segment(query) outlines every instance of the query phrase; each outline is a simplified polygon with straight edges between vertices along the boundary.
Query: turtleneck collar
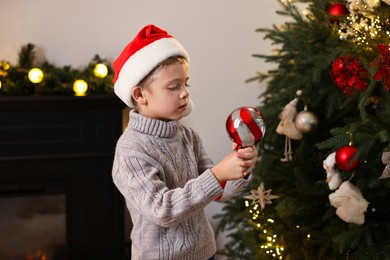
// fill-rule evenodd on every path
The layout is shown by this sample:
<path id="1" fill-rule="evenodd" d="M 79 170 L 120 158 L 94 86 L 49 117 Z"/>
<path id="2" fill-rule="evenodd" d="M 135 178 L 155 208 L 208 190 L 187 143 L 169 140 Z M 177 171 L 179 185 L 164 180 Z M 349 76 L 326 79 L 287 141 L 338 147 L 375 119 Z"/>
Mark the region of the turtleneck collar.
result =
<path id="1" fill-rule="evenodd" d="M 140 115 L 136 109 L 132 109 L 129 114 L 129 127 L 139 132 L 146 134 L 163 138 L 169 138 L 175 136 L 180 127 L 180 122 L 176 120 L 169 121 L 165 121 L 151 118 Z"/>

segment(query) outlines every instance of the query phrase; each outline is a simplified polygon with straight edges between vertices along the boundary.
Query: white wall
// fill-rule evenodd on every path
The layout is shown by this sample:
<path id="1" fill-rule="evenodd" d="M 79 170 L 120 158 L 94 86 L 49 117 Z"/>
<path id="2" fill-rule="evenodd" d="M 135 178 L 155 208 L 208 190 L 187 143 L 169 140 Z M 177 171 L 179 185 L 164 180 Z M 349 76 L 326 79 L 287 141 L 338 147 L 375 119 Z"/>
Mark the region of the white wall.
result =
<path id="1" fill-rule="evenodd" d="M 272 47 L 269 42 L 263 40 L 263 34 L 255 32 L 256 28 L 273 26 L 282 22 L 282 18 L 274 13 L 279 7 L 278 0 L 257 0 L 235 1 L 213 0 L 182 1 L 178 0 L 152 1 L 114 0 L 108 1 L 96 0 L 0 0 L 0 14 L 2 26 L 0 26 L 0 59 L 16 64 L 19 50 L 22 44 L 32 43 L 41 50 L 48 61 L 58 66 L 69 65 L 75 67 L 86 66 L 96 53 L 103 58 L 113 61 L 123 48 L 135 35 L 141 27 L 149 23 L 153 23 L 165 29 L 182 43 L 189 53 L 191 58 L 190 73 L 191 97 L 195 104 L 195 110 L 182 122 L 197 130 L 203 140 L 205 148 L 211 158 L 216 162 L 230 152 L 231 144 L 225 132 L 225 119 L 231 111 L 240 106 L 255 106 L 259 103 L 257 98 L 265 87 L 256 82 L 244 83 L 245 80 L 255 75 L 256 71 L 266 71 L 274 66 L 251 56 L 253 54 L 270 54 Z M 206 209 L 213 224 L 212 215 L 220 211 L 222 204 L 214 203 Z M 224 236 L 218 238 L 219 247 L 223 246 Z"/>

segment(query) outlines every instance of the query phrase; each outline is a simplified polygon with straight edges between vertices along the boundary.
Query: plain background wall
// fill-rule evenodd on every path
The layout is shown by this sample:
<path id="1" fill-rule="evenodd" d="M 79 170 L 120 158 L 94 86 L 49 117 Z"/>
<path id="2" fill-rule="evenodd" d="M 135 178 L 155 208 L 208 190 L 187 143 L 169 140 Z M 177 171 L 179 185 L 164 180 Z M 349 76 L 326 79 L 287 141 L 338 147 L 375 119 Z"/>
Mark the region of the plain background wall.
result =
<path id="1" fill-rule="evenodd" d="M 281 8 L 277 0 L 258 0 L 236 1 L 210 0 L 184 1 L 177 0 L 151 1 L 113 0 L 109 1 L 97 0 L 0 0 L 0 14 L 2 25 L 0 29 L 0 61 L 5 60 L 16 66 L 20 46 L 32 42 L 48 61 L 58 66 L 70 65 L 75 68 L 86 66 L 96 54 L 110 61 L 114 60 L 125 46 L 145 24 L 153 23 L 166 30 L 182 43 L 190 55 L 190 95 L 195 104 L 195 109 L 190 116 L 184 119 L 183 123 L 195 129 L 203 139 L 205 149 L 214 162 L 218 162 L 230 152 L 231 143 L 225 132 L 225 120 L 231 111 L 241 106 L 255 106 L 259 104 L 258 97 L 266 86 L 257 82 L 245 83 L 248 78 L 255 76 L 257 71 L 266 71 L 275 66 L 274 64 L 266 64 L 263 60 L 252 57 L 252 54 L 270 54 L 272 50 L 271 42 L 263 40 L 264 34 L 254 32 L 258 28 L 269 28 L 273 25 L 282 23 L 283 18 L 274 13 Z M 221 211 L 222 203 L 213 203 L 205 210 L 213 225 L 217 224 L 212 216 Z M 222 248 L 226 237 L 222 234 L 218 239 L 218 246 Z"/>

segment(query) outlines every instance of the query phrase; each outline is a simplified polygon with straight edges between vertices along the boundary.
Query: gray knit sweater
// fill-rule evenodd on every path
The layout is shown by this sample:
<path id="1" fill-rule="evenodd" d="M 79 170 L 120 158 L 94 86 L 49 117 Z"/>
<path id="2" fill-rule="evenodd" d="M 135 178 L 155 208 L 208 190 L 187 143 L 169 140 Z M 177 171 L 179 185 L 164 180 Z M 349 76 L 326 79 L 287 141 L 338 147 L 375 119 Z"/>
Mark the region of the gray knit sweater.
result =
<path id="1" fill-rule="evenodd" d="M 131 234 L 132 246 L 132 259 L 144 259 L 148 260 L 157 259 L 196 259 L 204 260 L 216 253 L 216 244 L 213 230 L 204 213 L 204 207 L 222 194 L 222 201 L 228 199 L 244 187 L 249 181 L 244 179 L 228 182 L 224 190 L 211 171 L 212 162 L 206 154 L 203 148 L 199 136 L 191 129 L 181 125 L 179 121 L 162 121 L 148 118 L 138 114 L 136 110 L 131 110 L 129 124 L 117 143 L 112 174 L 114 183 L 125 198 L 127 207 L 130 213 L 133 226 Z"/>

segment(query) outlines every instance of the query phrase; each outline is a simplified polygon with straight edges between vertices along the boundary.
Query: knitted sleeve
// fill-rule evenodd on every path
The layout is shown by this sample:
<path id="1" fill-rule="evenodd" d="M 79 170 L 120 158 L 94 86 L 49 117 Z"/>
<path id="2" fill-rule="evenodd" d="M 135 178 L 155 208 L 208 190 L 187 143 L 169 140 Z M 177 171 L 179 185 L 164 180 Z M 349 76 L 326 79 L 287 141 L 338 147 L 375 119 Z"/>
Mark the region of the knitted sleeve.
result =
<path id="1" fill-rule="evenodd" d="M 216 201 L 220 202 L 224 202 L 237 195 L 240 191 L 244 189 L 245 186 L 249 183 L 251 178 L 245 179 L 242 178 L 242 179 L 231 181 L 227 181 L 223 191 L 223 193 L 219 200 Z"/>
<path id="2" fill-rule="evenodd" d="M 216 201 L 220 202 L 224 202 L 238 194 L 238 192 L 242 190 L 250 181 L 251 177 L 251 174 L 248 179 L 241 179 L 232 181 L 228 181 L 222 185 L 223 189 L 223 194 L 217 197 Z M 198 165 L 200 174 L 204 171 L 208 169 L 211 169 L 213 165 L 212 161 L 210 160 L 203 148 L 201 139 L 200 138 L 195 132 L 193 132 L 195 143 L 194 147 L 197 147 L 199 161 L 198 159 Z"/>

